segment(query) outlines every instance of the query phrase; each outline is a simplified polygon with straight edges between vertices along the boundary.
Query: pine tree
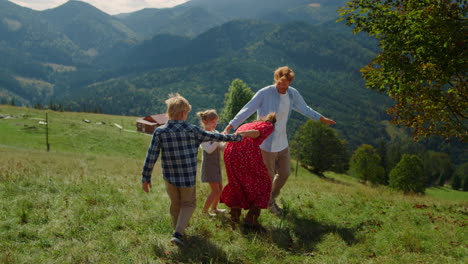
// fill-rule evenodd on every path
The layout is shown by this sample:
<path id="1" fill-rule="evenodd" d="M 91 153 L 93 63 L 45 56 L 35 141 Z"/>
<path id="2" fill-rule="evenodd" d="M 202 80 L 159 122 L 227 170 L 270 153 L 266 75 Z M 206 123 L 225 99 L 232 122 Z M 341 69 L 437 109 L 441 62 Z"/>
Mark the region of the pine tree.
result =
<path id="1" fill-rule="evenodd" d="M 459 190 L 460 189 L 462 184 L 461 181 L 460 176 L 458 175 L 454 175 L 452 183 L 452 189 L 457 190 Z"/>
<path id="2" fill-rule="evenodd" d="M 384 182 L 387 183 L 388 183 L 388 175 L 390 170 L 389 166 L 388 157 L 388 153 L 387 142 L 384 140 L 380 140 L 378 143 L 377 154 L 381 157 L 380 164 L 384 169 L 385 174 L 385 178 Z"/>
<path id="3" fill-rule="evenodd" d="M 430 185 L 436 184 L 442 186 L 448 181 L 449 181 L 453 173 L 453 165 L 448 154 L 446 153 L 432 151 L 428 151 L 421 155 L 423 164 L 424 172 L 427 179 L 427 185 L 432 186 Z"/>
<path id="4" fill-rule="evenodd" d="M 462 187 L 463 191 L 468 191 L 468 162 L 466 162 L 461 165 L 457 167 L 453 175 L 452 189 L 453 188 L 455 189 L 454 185 L 455 179 L 456 178 L 458 178 L 460 181 L 460 187 L 458 188 Z"/>
<path id="5" fill-rule="evenodd" d="M 220 124 L 226 124 L 234 118 L 237 113 L 241 110 L 244 105 L 250 101 L 254 94 L 252 90 L 248 87 L 246 83 L 239 79 L 232 80 L 232 82 L 225 96 L 224 108 L 223 109 L 220 116 Z M 246 122 L 252 121 L 255 117 L 253 114 Z"/>

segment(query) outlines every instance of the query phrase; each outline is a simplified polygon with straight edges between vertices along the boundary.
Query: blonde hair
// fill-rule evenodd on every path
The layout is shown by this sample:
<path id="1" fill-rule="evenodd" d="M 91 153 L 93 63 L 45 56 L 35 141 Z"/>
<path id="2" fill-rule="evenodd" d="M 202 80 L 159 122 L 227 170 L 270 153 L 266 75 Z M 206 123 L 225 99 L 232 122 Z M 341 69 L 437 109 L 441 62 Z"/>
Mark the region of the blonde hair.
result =
<path id="1" fill-rule="evenodd" d="M 268 115 L 262 118 L 261 117 L 259 121 L 268 122 L 273 123 L 271 124 L 275 124 L 277 120 L 276 119 L 276 113 L 274 112 L 270 112 Z"/>
<path id="2" fill-rule="evenodd" d="M 203 120 L 204 121 L 211 121 L 217 119 L 219 119 L 219 117 L 215 109 L 209 109 L 209 110 L 197 112 L 197 114 L 200 118 L 201 122 L 201 125 L 204 126 Z"/>
<path id="3" fill-rule="evenodd" d="M 188 100 L 181 96 L 180 94 L 176 93 L 174 93 L 169 94 L 169 97 L 165 102 L 167 106 L 167 114 L 170 120 L 171 119 L 181 118 L 183 112 L 188 112 L 191 110 L 191 106 L 188 101 Z"/>
<path id="4" fill-rule="evenodd" d="M 295 75 L 292 69 L 287 66 L 277 68 L 274 72 L 274 82 L 275 84 L 281 81 L 286 80 L 290 82 L 292 82 L 295 76 Z"/>

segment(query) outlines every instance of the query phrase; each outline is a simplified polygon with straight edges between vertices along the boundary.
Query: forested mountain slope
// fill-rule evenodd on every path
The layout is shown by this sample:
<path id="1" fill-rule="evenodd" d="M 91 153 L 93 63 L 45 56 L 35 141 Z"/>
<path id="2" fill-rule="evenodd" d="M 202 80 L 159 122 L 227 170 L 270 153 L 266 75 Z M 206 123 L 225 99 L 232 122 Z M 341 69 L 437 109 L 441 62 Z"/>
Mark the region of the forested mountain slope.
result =
<path id="1" fill-rule="evenodd" d="M 273 69 L 287 64 L 295 70 L 297 77 L 292 86 L 298 88 L 309 104 L 315 109 L 339 123 L 335 126 L 352 149 L 363 143 L 377 144 L 377 141 L 390 138 L 382 122 L 388 118 L 384 110 L 393 103 L 387 97 L 365 88 L 359 69 L 368 63 L 378 50 L 375 41 L 364 35 L 353 35 L 350 29 L 335 21 L 337 15 L 335 10 L 346 2 L 341 0 L 290 0 L 192 0 L 175 8 L 145 9 L 133 13 L 111 16 L 84 2 L 70 1 L 58 7 L 44 11 L 36 11 L 16 5 L 6 0 L 0 0 L 0 103 L 30 106 L 60 106 L 67 110 L 143 116 L 164 111 L 164 101 L 169 92 L 178 92 L 187 97 L 196 110 L 210 108 L 221 110 L 228 87 L 234 79 L 240 78 L 255 91 L 272 83 Z M 291 137 L 303 121 L 303 116 L 294 114 L 289 127 Z M 192 114 L 192 121 L 197 122 Z"/>
<path id="2" fill-rule="evenodd" d="M 209 108 L 222 109 L 225 94 L 232 80 L 239 78 L 243 80 L 255 91 L 272 83 L 272 73 L 275 68 L 282 65 L 290 65 L 296 72 L 297 78 L 293 85 L 299 89 L 309 104 L 325 115 L 333 117 L 339 121 L 338 129 L 355 144 L 361 140 L 373 137 L 380 132 L 378 120 L 385 119 L 385 107 L 389 105 L 389 100 L 384 96 L 365 89 L 358 70 L 374 53 L 363 45 L 356 39 L 349 39 L 346 34 L 330 34 L 319 27 L 300 22 L 279 25 L 255 20 L 239 20 L 226 23 L 221 26 L 213 28 L 191 40 L 172 37 L 172 49 L 167 48 L 155 49 L 151 52 L 140 54 L 132 53 L 132 57 L 139 60 L 126 59 L 128 63 L 124 68 L 128 75 L 91 85 L 73 96 L 76 108 L 96 109 L 100 111 L 136 115 L 142 115 L 164 111 L 164 102 L 169 92 L 178 92 L 189 98 L 194 107 L 194 111 Z M 145 69 L 144 73 L 132 71 L 132 68 Z M 359 126 L 359 135 L 352 131 Z M 136 47 L 135 52 L 142 49 Z"/>

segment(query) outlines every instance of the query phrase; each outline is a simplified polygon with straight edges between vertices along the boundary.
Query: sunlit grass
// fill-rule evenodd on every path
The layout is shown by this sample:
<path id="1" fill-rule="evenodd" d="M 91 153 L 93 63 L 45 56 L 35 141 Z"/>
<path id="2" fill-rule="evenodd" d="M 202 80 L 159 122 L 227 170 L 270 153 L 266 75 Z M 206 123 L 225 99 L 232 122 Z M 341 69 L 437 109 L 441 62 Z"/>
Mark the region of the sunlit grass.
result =
<path id="1" fill-rule="evenodd" d="M 197 183 L 197 208 L 187 231 L 187 247 L 180 249 L 168 243 L 172 230 L 168 210 L 169 203 L 158 164 L 153 175 L 153 189 L 148 195 L 141 190 L 140 174 L 150 137 L 141 134 L 119 131 L 112 127 L 99 127 L 82 122 L 82 118 L 98 119 L 108 118 L 109 122 L 125 120 L 130 131 L 132 118 L 76 113 L 54 113 L 52 128 L 60 129 L 49 153 L 39 144 L 33 146 L 34 136 L 16 127 L 14 123 L 27 121 L 0 120 L 0 241 L 0 263 L 467 263 L 466 216 L 468 212 L 466 194 L 448 189 L 429 189 L 426 196 L 406 196 L 385 187 L 373 187 L 361 184 L 357 180 L 346 175 L 326 173 L 326 178 L 319 178 L 300 167 L 296 177 L 294 169 L 278 200 L 286 210 L 284 217 L 279 218 L 263 210 L 260 218 L 264 231 L 253 232 L 240 225 L 233 225 L 227 216 L 208 217 L 200 215 L 200 209 L 210 189 L 207 184 Z M 18 108 L 6 109 L 2 107 L 0 113 L 19 111 L 33 117 L 41 116 L 43 112 Z M 76 123 L 72 130 L 67 129 L 69 123 Z M 78 142 L 67 142 L 67 137 Z"/>

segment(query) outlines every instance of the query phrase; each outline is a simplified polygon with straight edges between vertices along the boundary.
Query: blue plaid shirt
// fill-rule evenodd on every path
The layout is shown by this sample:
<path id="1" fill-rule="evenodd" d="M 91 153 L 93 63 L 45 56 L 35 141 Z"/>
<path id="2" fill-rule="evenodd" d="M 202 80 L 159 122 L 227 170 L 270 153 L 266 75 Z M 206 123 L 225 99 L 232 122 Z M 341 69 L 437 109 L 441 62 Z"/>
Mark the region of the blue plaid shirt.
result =
<path id="1" fill-rule="evenodd" d="M 242 141 L 242 135 L 227 135 L 219 133 L 214 133 L 208 132 L 194 125 L 189 124 L 184 121 L 178 120 L 170 120 L 163 126 L 156 128 L 146 157 L 142 172 L 142 183 L 151 182 L 152 171 L 161 151 L 161 159 L 162 173 L 165 180 L 177 187 L 193 187 L 196 183 L 196 177 L 197 155 L 199 146 L 202 142 L 211 141 Z"/>

